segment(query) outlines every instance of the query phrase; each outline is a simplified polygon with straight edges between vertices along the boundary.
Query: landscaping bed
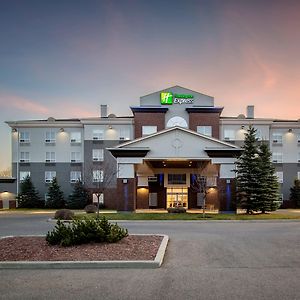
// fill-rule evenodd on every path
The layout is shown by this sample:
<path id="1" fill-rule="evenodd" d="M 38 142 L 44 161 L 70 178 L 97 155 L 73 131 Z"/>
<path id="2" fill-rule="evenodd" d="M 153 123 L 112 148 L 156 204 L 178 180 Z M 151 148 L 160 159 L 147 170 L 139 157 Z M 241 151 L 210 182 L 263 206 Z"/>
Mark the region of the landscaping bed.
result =
<path id="1" fill-rule="evenodd" d="M 92 243 L 73 246 L 69 247 L 55 246 L 50 245 L 46 242 L 45 237 L 35 236 L 13 237 L 8 237 L 0 239 L 0 261 L 132 261 L 147 260 L 152 261 L 154 260 L 163 239 L 163 236 L 153 235 L 130 235 L 115 243 Z"/>

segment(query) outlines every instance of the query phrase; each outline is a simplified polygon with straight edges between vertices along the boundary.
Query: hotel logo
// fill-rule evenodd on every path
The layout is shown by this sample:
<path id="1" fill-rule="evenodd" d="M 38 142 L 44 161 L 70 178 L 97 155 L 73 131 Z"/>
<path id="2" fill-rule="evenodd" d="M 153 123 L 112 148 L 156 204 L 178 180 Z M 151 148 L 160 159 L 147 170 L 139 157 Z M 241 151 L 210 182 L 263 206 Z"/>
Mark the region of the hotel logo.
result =
<path id="1" fill-rule="evenodd" d="M 169 92 L 161 92 L 160 95 L 160 101 L 162 105 L 172 105 L 173 101 L 173 94 Z"/>

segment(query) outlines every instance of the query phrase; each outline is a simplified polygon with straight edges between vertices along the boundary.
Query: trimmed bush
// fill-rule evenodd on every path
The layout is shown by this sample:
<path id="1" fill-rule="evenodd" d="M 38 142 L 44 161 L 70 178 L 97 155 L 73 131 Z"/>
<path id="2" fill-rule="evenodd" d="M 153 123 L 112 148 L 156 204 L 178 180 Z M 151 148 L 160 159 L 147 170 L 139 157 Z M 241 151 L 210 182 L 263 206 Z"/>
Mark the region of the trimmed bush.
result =
<path id="1" fill-rule="evenodd" d="M 74 212 L 70 211 L 72 210 L 66 209 L 60 209 L 62 210 L 57 210 L 55 213 L 54 219 L 55 217 L 55 219 L 64 220 L 72 220 L 74 216 Z"/>
<path id="2" fill-rule="evenodd" d="M 93 219 L 74 220 L 70 225 L 65 225 L 62 221 L 58 220 L 56 226 L 52 231 L 47 233 L 46 237 L 46 241 L 51 245 L 70 246 L 79 244 L 83 244 L 93 242 L 99 243 L 104 242 L 113 243 L 117 242 L 128 235 L 128 230 L 120 227 L 116 224 L 109 223 L 105 217 Z"/>
<path id="3" fill-rule="evenodd" d="M 94 204 L 90 204 L 86 206 L 85 207 L 84 209 L 86 213 L 95 213 L 97 212 L 97 208 Z"/>
<path id="4" fill-rule="evenodd" d="M 186 209 L 183 207 L 170 207 L 167 209 L 168 213 L 186 213 Z"/>

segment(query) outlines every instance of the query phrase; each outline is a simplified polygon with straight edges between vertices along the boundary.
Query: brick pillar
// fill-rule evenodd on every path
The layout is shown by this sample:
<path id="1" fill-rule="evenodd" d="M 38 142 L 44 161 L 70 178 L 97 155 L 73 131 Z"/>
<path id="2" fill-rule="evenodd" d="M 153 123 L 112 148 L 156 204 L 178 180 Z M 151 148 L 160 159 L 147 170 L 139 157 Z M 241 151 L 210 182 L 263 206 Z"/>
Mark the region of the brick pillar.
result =
<path id="1" fill-rule="evenodd" d="M 117 195 L 116 193 L 117 200 L 116 202 L 118 211 L 135 211 L 136 207 L 136 182 L 135 178 L 123 179 L 118 178 L 117 181 Z M 127 181 L 127 183 L 123 182 Z"/>

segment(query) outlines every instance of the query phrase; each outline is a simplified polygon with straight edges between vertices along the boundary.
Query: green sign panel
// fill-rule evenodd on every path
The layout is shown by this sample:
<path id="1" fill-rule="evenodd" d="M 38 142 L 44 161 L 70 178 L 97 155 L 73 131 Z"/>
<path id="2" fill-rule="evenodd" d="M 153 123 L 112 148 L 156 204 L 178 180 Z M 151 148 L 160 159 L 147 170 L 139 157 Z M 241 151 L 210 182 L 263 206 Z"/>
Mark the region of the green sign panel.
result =
<path id="1" fill-rule="evenodd" d="M 169 92 L 163 92 L 161 93 L 160 94 L 160 98 L 161 104 L 166 105 L 171 105 L 173 102 L 173 94 Z"/>
<path id="2" fill-rule="evenodd" d="M 174 94 L 170 92 L 161 92 L 160 95 L 160 101 L 162 105 L 182 104 L 192 104 L 194 99 L 194 96 L 190 94 Z"/>

